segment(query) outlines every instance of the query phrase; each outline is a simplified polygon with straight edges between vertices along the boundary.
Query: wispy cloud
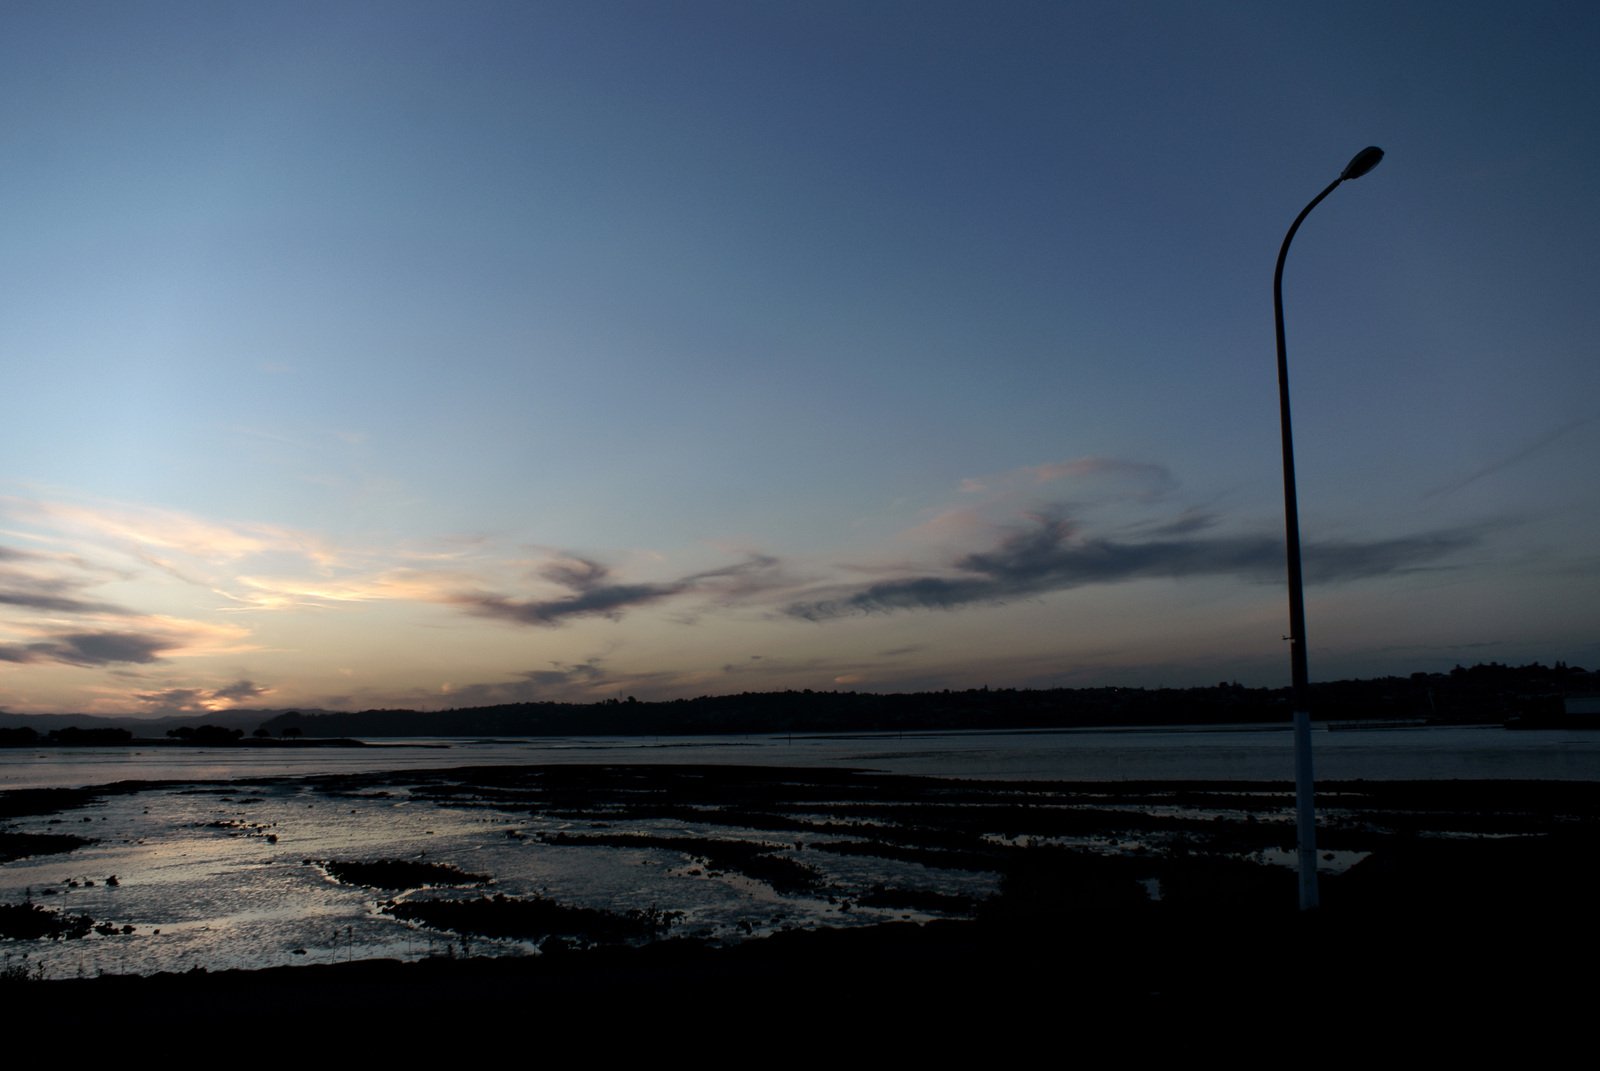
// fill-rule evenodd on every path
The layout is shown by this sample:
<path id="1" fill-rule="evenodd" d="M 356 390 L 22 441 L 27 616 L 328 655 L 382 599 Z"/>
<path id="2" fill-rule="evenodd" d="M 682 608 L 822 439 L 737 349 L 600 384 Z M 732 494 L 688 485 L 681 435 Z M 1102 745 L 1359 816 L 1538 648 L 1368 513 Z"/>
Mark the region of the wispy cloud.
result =
<path id="1" fill-rule="evenodd" d="M 1423 497 L 1429 499 L 1458 491 L 1488 476 L 1517 464 L 1540 452 L 1572 432 L 1600 419 L 1600 412 L 1569 421 L 1553 429 L 1514 452 L 1493 461 L 1458 479 L 1427 492 Z"/>
<path id="2" fill-rule="evenodd" d="M 222 687 L 213 689 L 176 687 L 153 692 L 136 693 L 133 698 L 145 706 L 147 713 L 168 714 L 215 712 L 228 709 L 242 702 L 264 698 L 274 690 L 243 679 Z"/>
<path id="3" fill-rule="evenodd" d="M 958 488 L 964 494 L 990 494 L 1032 489 L 1062 481 L 1113 480 L 1128 493 L 1147 498 L 1170 491 L 1177 483 L 1166 466 L 1106 457 L 1092 456 L 1027 466 L 1001 473 L 963 479 Z"/>
<path id="4" fill-rule="evenodd" d="M 270 693 L 272 689 L 261 686 L 250 680 L 242 679 L 231 684 L 215 690 L 212 694 L 213 699 L 234 702 L 260 698 Z"/>
<path id="5" fill-rule="evenodd" d="M 727 602 L 779 585 L 779 561 L 769 556 L 752 555 L 743 562 L 666 581 L 625 583 L 614 580 L 612 570 L 602 563 L 579 556 L 564 556 L 543 564 L 535 571 L 538 578 L 567 589 L 571 594 L 551 598 L 519 600 L 503 594 L 488 592 L 460 593 L 446 600 L 476 615 L 500 618 L 521 624 L 550 627 L 560 625 L 570 618 L 595 616 L 616 620 L 628 609 L 658 603 L 678 595 L 695 594 Z"/>
<path id="6" fill-rule="evenodd" d="M 1325 541 L 1306 545 L 1303 555 L 1305 577 L 1310 583 L 1329 583 L 1409 572 L 1435 567 L 1440 560 L 1477 544 L 1479 540 L 1478 528 L 1462 528 L 1385 540 L 1363 541 Z"/>
<path id="7" fill-rule="evenodd" d="M 129 611 L 113 604 L 84 599 L 61 593 L 76 586 L 67 581 L 44 581 L 33 578 L 19 577 L 0 571 L 0 604 L 59 614 L 123 614 Z"/>
<path id="8" fill-rule="evenodd" d="M 181 552 L 204 562 L 227 562 L 274 549 L 278 545 L 263 532 L 211 522 L 179 512 L 143 506 L 79 506 L 59 501 L 32 501 L 11 498 L 8 504 L 15 511 L 49 523 L 53 527 L 124 548 L 137 548 L 141 556 L 153 549 Z"/>
<path id="9" fill-rule="evenodd" d="M 26 522 L 17 537 L 67 547 L 113 561 L 135 559 L 131 573 L 66 562 L 67 556 L 0 547 L 0 603 L 40 613 L 138 616 L 136 611 L 92 595 L 94 585 L 152 571 L 210 592 L 224 603 L 214 609 L 227 614 L 289 612 L 310 607 L 329 608 L 379 602 L 407 602 L 451 606 L 472 615 L 552 628 L 578 618 L 618 619 L 632 609 L 677 598 L 697 600 L 679 614 L 690 621 L 702 606 L 731 604 L 787 583 L 777 559 L 754 552 L 731 564 L 665 579 L 627 579 L 594 557 L 580 553 L 551 556 L 533 569 L 532 579 L 555 592 L 518 592 L 519 582 L 529 576 L 520 553 L 502 554 L 483 537 L 460 537 L 429 547 L 386 546 L 337 549 L 317 535 L 274 525 L 222 523 L 174 511 L 130 504 L 0 497 L 0 509 Z M 42 658 L 49 649 L 67 657 L 70 649 L 44 648 L 31 654 L 25 645 L 12 648 L 14 657 Z"/>
<path id="10" fill-rule="evenodd" d="M 235 578 L 236 590 L 217 592 L 237 604 L 227 610 L 284 610 L 317 603 L 357 603 L 394 600 L 441 603 L 451 601 L 468 579 L 461 573 L 400 567 L 365 573 L 352 573 L 340 576 L 313 576 L 305 577 L 242 575 Z"/>
<path id="11" fill-rule="evenodd" d="M 241 652 L 254 649 L 245 630 L 229 626 L 156 615 L 140 615 L 120 619 L 116 627 L 64 629 L 47 625 L 12 625 L 9 631 L 36 639 L 0 644 L 0 661 L 15 663 L 56 663 L 80 667 L 97 667 L 121 664 L 149 664 L 170 658 Z"/>
<path id="12" fill-rule="evenodd" d="M 814 658 L 797 659 L 751 655 L 741 661 L 671 670 L 632 671 L 612 668 L 601 655 L 578 662 L 550 662 L 547 668 L 525 670 L 504 681 L 448 686 L 437 695 L 405 697 L 402 701 L 412 705 L 436 707 L 442 701 L 454 706 L 546 701 L 587 702 L 630 695 L 652 699 L 684 698 L 742 690 L 797 687 L 819 687 L 881 679 L 881 665 L 871 660 Z"/>
<path id="13" fill-rule="evenodd" d="M 1198 509 L 1188 509 L 1174 519 L 1157 521 L 1146 525 L 1137 525 L 1132 529 L 1146 535 L 1165 537 L 1186 536 L 1220 525 L 1221 518 L 1209 511 Z"/>
<path id="14" fill-rule="evenodd" d="M 1280 577 L 1285 566 L 1281 537 L 1252 535 L 1122 541 L 1087 536 L 1071 521 L 1059 516 L 1038 515 L 1024 528 L 1007 534 L 994 548 L 956 558 L 947 573 L 908 576 L 840 590 L 825 597 L 790 603 L 783 611 L 790 616 L 817 621 L 854 614 L 916 609 L 953 609 L 970 604 L 993 603 L 1092 584 L 1106 584 L 1140 579 L 1230 575 L 1256 580 Z M 1456 531 L 1369 542 L 1349 541 L 1309 545 L 1304 552 L 1307 580 L 1326 582 L 1389 574 L 1431 563 L 1477 541 L 1473 532 Z M 1178 524 L 1176 532 L 1192 528 Z"/>
<path id="15" fill-rule="evenodd" d="M 606 670 L 597 656 L 578 663 L 552 662 L 545 668 L 525 670 L 512 674 L 511 680 L 446 686 L 441 694 L 452 706 L 467 706 L 549 701 L 582 701 L 605 697 L 638 678 L 625 675 L 619 680 Z"/>
<path id="16" fill-rule="evenodd" d="M 900 541 L 951 547 L 970 546 L 1000 524 L 1024 514 L 1069 510 L 1077 515 L 1093 510 L 1140 514 L 1153 503 L 1165 500 L 1179 484 L 1167 466 L 1098 455 L 1043 463 L 960 480 L 955 501 L 899 534 Z"/>
<path id="17" fill-rule="evenodd" d="M 125 614 L 130 612 L 115 604 L 87 597 L 83 593 L 89 588 L 113 576 L 107 570 L 97 569 L 74 555 L 41 553 L 0 545 L 0 605 L 11 606 L 54 614 Z"/>
<path id="18" fill-rule="evenodd" d="M 161 614 L 149 614 L 97 596 L 92 589 L 107 583 L 131 579 L 139 570 L 100 565 L 83 554 L 0 546 L 0 607 L 9 610 L 0 621 L 0 662 L 28 665 L 51 664 L 85 668 L 147 665 L 175 657 L 249 649 L 248 635 L 243 629 Z M 37 534 L 8 530 L 8 538 L 41 540 L 47 544 L 61 539 L 59 533 Z"/>
<path id="19" fill-rule="evenodd" d="M 251 555 L 272 552 L 296 552 L 321 562 L 331 556 L 327 548 L 311 536 L 271 525 L 218 523 L 180 512 L 137 505 L 104 503 L 88 506 L 68 502 L 11 498 L 3 501 L 11 511 L 76 535 L 135 552 L 140 557 L 156 552 L 176 552 L 210 564 L 232 562 Z"/>
<path id="20" fill-rule="evenodd" d="M 521 624 L 555 626 L 572 617 L 597 616 L 615 619 L 627 609 L 656 602 L 686 590 L 684 582 L 626 584 L 612 582 L 610 569 L 595 561 L 578 557 L 567 557 L 548 563 L 538 570 L 538 575 L 545 580 L 570 590 L 573 594 L 547 599 L 517 600 L 501 594 L 488 593 L 456 595 L 450 600 L 476 614 L 510 620 Z"/>
<path id="21" fill-rule="evenodd" d="M 26 644 L 0 645 L 0 661 L 19 663 L 53 662 L 80 667 L 102 666 L 119 663 L 149 663 L 158 661 L 162 652 L 171 646 L 165 638 L 128 632 L 73 632 L 59 634 L 52 639 Z"/>

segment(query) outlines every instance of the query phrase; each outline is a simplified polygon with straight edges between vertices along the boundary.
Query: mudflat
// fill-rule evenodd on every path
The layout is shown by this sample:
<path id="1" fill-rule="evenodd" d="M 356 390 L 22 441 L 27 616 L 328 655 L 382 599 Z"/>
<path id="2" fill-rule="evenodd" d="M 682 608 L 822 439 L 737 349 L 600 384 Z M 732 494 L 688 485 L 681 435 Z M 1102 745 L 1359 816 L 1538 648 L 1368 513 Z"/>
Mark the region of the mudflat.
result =
<path id="1" fill-rule="evenodd" d="M 665 865 L 687 891 L 720 879 L 752 894 L 765 926 L 658 898 L 643 909 L 592 897 L 574 903 L 441 858 L 330 857 L 297 861 L 363 899 L 376 923 L 437 935 L 446 953 L 290 966 L 39 980 L 14 969 L 2 987 L 8 1006 L 52 1022 L 83 1016 L 138 1023 L 181 1006 L 186 1016 L 225 1017 L 240 1008 L 314 1008 L 353 1014 L 406 1011 L 461 1022 L 532 1007 L 575 1023 L 716 1013 L 751 1030 L 820 1004 L 847 1014 L 947 1030 L 992 1016 L 1137 1015 L 1324 1014 L 1335 1008 L 1381 1019 L 1481 1007 L 1567 1017 L 1596 997 L 1586 969 L 1597 943 L 1591 894 L 1600 828 L 1600 783 L 1563 781 L 1332 782 L 1318 785 L 1324 904 L 1309 915 L 1296 909 L 1291 785 L 1253 782 L 1006 782 L 909 777 L 830 768 L 599 765 L 465 768 L 293 779 L 297 795 L 329 804 L 399 798 L 442 814 L 478 814 L 518 852 Z M 20 819 L 67 818 L 103 800 L 174 788 L 132 783 L 76 792 L 0 793 L 1 842 L 26 858 L 30 836 L 55 836 L 39 850 L 71 854 L 77 826 L 62 820 L 58 833 L 27 832 Z M 241 807 L 286 785 L 280 779 L 184 789 L 228 793 Z M 265 837 L 263 823 L 219 822 L 211 835 Z M 0 939 L 12 962 L 49 935 Z M 58 940 L 118 941 L 116 929 Z M 798 905 L 772 923 L 771 905 Z M 71 911 L 39 898 L 35 909 Z"/>

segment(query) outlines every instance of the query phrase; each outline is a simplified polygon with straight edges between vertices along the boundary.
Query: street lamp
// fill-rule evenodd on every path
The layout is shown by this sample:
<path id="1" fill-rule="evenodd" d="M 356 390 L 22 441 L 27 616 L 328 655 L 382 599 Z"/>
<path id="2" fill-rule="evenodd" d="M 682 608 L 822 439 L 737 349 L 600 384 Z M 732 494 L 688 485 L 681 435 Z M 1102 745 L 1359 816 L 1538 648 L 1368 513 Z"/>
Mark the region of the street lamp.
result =
<path id="1" fill-rule="evenodd" d="M 1342 173 L 1300 212 L 1286 234 L 1277 259 L 1274 281 L 1274 300 L 1283 463 L 1292 674 L 1299 890 L 1301 910 L 1315 908 L 1319 902 L 1317 874 L 1314 795 L 1302 567 L 1293 453 L 1281 281 L 1287 254 L 1294 236 L 1308 214 L 1342 182 L 1366 175 L 1383 159 L 1383 150 L 1370 146 L 1354 156 Z"/>

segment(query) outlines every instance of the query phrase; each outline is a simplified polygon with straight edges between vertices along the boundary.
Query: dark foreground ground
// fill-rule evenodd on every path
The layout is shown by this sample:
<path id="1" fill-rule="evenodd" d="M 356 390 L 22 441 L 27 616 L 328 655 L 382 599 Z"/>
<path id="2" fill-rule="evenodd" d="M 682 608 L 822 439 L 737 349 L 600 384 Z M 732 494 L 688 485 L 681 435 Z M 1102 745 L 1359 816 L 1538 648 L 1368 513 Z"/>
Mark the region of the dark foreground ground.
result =
<path id="1" fill-rule="evenodd" d="M 633 1046 L 719 1038 L 768 1044 L 838 1026 L 930 1052 L 1041 1031 L 1094 1035 L 1154 1023 L 1278 1036 L 1293 1024 L 1346 1037 L 1377 1027 L 1463 1039 L 1488 1030 L 1567 1031 L 1588 1020 L 1596 1000 L 1595 858 L 1600 842 L 1600 782 L 1356 782 L 1322 785 L 1324 849 L 1365 854 L 1353 868 L 1324 880 L 1322 908 L 1306 915 L 1296 910 L 1293 872 L 1261 862 L 1263 850 L 1286 845 L 1289 786 L 1230 783 L 1027 785 L 890 777 L 853 771 L 715 767 L 550 767 L 443 771 L 326 779 L 324 791 L 366 791 L 392 783 L 510 808 L 606 817 L 610 838 L 626 836 L 628 817 L 686 809 L 786 839 L 848 829 L 862 851 L 944 867 L 988 868 L 1003 874 L 999 895 L 937 922 L 789 932 L 724 946 L 666 937 L 647 943 L 551 941 L 537 958 L 358 963 L 237 972 L 0 983 L 0 1009 L 31 1031 L 79 1024 L 249 1028 L 294 1022 L 388 1031 L 584 1029 Z M 805 880 L 802 872 L 772 863 L 743 863 L 775 883 Z"/>

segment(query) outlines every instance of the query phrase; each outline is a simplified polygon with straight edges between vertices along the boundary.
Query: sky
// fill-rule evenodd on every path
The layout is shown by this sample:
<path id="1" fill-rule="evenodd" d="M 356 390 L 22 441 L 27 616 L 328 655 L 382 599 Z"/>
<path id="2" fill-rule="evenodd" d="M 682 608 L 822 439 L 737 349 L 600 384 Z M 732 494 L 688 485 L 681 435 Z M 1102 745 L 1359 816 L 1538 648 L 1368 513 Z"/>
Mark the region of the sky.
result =
<path id="1" fill-rule="evenodd" d="M 1594 108 L 1600 97 L 1600 7 L 1577 3 L 798 2 L 14 2 L 0 3 L 0 360 L 8 390 L 0 443 L 0 708 L 14 712 L 201 713 L 239 707 L 432 709 L 527 700 L 663 699 L 753 691 L 1289 683 L 1282 480 L 1270 275 L 1288 224 L 1369 143 L 1388 154 L 1375 172 L 1339 186 L 1298 231 L 1284 283 L 1312 680 L 1444 670 L 1481 661 L 1600 663 L 1600 318 Z"/>

